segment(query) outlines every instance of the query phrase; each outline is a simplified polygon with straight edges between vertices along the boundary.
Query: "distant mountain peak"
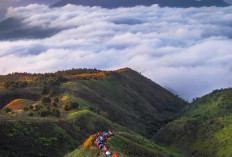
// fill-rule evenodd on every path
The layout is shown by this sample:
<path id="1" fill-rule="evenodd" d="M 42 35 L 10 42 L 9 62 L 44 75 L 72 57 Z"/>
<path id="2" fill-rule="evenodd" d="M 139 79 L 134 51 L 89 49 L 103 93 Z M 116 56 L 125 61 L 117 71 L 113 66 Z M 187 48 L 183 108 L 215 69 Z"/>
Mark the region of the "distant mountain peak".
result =
<path id="1" fill-rule="evenodd" d="M 140 5 L 146 6 L 150 6 L 154 4 L 158 4 L 161 7 L 178 7 L 182 8 L 191 7 L 213 6 L 218 6 L 222 7 L 230 5 L 229 4 L 222 0 L 200 0 L 202 1 L 196 0 L 60 0 L 60 1 L 50 6 L 53 7 L 61 7 L 66 5 L 69 4 L 77 5 L 88 6 L 92 7 L 93 6 L 99 6 L 103 8 L 107 8 L 109 9 L 123 7 L 132 7 Z"/>

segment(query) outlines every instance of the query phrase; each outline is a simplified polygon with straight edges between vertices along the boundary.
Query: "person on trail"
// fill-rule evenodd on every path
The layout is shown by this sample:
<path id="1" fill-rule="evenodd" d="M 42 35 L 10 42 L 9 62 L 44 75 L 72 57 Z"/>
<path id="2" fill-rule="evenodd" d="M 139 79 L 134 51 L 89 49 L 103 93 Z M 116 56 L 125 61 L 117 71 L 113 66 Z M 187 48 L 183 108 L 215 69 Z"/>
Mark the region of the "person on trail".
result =
<path id="1" fill-rule="evenodd" d="M 104 147 L 104 145 L 102 144 L 100 144 L 97 146 L 99 150 L 102 150 Z"/>
<path id="2" fill-rule="evenodd" d="M 106 151 L 105 154 L 106 156 L 110 156 L 112 154 L 108 151 Z"/>
<path id="3" fill-rule="evenodd" d="M 95 138 L 97 139 L 99 136 L 103 134 L 103 132 L 97 132 L 95 136 L 97 136 Z"/>
<path id="4" fill-rule="evenodd" d="M 96 144 L 98 149 L 103 149 L 104 145 L 104 138 L 100 135 L 96 140 Z"/>
<path id="5" fill-rule="evenodd" d="M 108 147 L 108 138 L 111 138 L 109 137 L 114 136 L 114 131 L 113 133 L 110 131 L 106 132 L 100 132 L 96 133 L 96 137 L 95 135 L 96 140 L 93 141 L 94 144 L 96 144 L 98 150 L 104 150 L 102 151 L 106 152 L 108 151 L 109 153 L 108 149 L 109 145 Z"/>
<path id="6" fill-rule="evenodd" d="M 110 131 L 106 132 L 103 132 L 102 137 L 103 135 L 103 138 L 107 140 L 109 137 L 114 136 L 114 135 L 115 134 Z"/>

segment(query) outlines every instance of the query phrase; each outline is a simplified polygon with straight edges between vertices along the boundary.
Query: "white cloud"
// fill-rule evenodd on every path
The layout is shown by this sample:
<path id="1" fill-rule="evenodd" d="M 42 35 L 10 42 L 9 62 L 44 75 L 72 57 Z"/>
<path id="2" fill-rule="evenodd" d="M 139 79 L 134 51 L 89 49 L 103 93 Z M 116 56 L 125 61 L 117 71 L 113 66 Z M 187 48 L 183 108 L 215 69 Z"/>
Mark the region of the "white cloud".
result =
<path id="1" fill-rule="evenodd" d="M 63 30 L 58 33 L 47 38 L 41 39 L 19 39 L 15 41 L 0 41 L 0 74 L 5 74 L 16 71 L 21 72 L 53 72 L 58 70 L 83 67 L 105 69 L 114 69 L 122 67 L 130 67 L 138 71 L 147 76 L 156 82 L 174 91 L 181 96 L 188 99 L 205 94 L 216 88 L 232 86 L 232 56 L 231 52 L 232 48 L 232 7 L 219 8 L 215 7 L 189 8 L 161 8 L 156 5 L 149 7 L 144 7 L 140 6 L 131 8 L 121 8 L 110 10 L 97 7 L 85 7 L 69 5 L 62 8 L 50 8 L 45 5 L 38 5 L 34 4 L 25 7 L 11 8 L 8 9 L 7 17 L 15 17 L 23 19 L 25 28 L 32 27 L 40 27 L 43 29 L 54 29 Z"/>

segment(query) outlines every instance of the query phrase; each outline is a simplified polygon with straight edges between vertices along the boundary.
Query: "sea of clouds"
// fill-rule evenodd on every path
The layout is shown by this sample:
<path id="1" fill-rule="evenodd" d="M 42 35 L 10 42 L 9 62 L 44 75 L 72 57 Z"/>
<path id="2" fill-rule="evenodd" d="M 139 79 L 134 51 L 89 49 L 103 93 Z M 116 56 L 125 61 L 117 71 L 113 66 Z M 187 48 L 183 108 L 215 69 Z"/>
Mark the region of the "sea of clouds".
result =
<path id="1" fill-rule="evenodd" d="M 57 30 L 55 34 L 45 38 L 32 38 L 28 39 L 23 36 L 15 40 L 0 40 L 0 74 L 5 74 L 13 72 L 53 72 L 60 70 L 74 68 L 94 68 L 110 70 L 125 67 L 133 68 L 149 78 L 184 98 L 190 100 L 195 97 L 201 96 L 217 88 L 224 88 L 232 85 L 232 6 L 223 8 L 213 7 L 191 8 L 160 8 L 157 4 L 149 7 L 139 6 L 131 8 L 121 8 L 109 10 L 98 7 L 87 7 L 68 5 L 61 8 L 50 8 L 45 5 L 32 4 L 25 7 L 9 8 L 6 15 L 7 18 L 16 18 L 20 20 L 24 28 L 28 29 L 38 27 L 43 30 Z"/>

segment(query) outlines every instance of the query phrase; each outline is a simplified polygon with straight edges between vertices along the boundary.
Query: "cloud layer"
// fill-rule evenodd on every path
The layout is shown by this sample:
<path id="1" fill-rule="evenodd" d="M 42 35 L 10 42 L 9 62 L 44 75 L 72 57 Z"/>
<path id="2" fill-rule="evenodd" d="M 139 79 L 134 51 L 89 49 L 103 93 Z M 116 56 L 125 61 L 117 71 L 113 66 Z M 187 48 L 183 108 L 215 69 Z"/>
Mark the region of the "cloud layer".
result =
<path id="1" fill-rule="evenodd" d="M 38 28 L 46 30 L 62 30 L 53 35 L 43 39 L 23 39 L 23 35 L 20 39 L 12 41 L 0 41 L 0 74 L 6 74 L 12 72 L 52 72 L 64 69 L 84 67 L 88 68 L 111 69 L 115 69 L 123 67 L 130 67 L 140 72 L 165 87 L 173 91 L 182 97 L 189 100 L 193 98 L 207 93 L 214 89 L 232 86 L 232 52 L 232 7 L 219 8 L 215 7 L 189 8 L 161 8 L 156 5 L 149 7 L 118 8 L 110 10 L 97 7 L 85 7 L 69 5 L 62 8 L 50 8 L 45 5 L 38 5 L 34 4 L 26 7 L 13 8 L 9 8 L 6 16 L 20 19 L 25 28 Z"/>

